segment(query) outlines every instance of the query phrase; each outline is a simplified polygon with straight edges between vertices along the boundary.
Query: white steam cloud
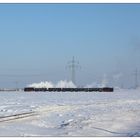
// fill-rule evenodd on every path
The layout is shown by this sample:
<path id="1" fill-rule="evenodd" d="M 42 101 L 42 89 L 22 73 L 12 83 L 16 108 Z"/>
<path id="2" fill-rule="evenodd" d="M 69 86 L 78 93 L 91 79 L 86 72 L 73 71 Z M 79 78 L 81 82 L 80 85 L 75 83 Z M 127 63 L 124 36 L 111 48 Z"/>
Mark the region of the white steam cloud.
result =
<path id="1" fill-rule="evenodd" d="M 28 85 L 28 87 L 41 88 L 53 88 L 54 86 L 52 82 L 44 81 L 46 82 L 35 83 Z"/>
<path id="2" fill-rule="evenodd" d="M 60 88 L 58 87 L 63 88 L 76 88 L 76 84 L 75 86 L 74 83 L 71 81 L 65 81 L 67 80 L 63 81 L 62 80 L 58 82 L 55 87 Z"/>
<path id="3" fill-rule="evenodd" d="M 76 86 L 72 81 L 68 81 L 64 80 L 65 81 L 62 80 L 58 82 L 56 83 L 58 84 L 55 84 L 51 82 L 47 81 L 38 83 L 34 83 L 27 86 L 29 87 L 40 88 L 76 88 Z"/>
<path id="4" fill-rule="evenodd" d="M 101 84 L 101 87 L 106 87 L 108 85 L 108 81 L 107 76 L 108 75 L 104 74 Z"/>

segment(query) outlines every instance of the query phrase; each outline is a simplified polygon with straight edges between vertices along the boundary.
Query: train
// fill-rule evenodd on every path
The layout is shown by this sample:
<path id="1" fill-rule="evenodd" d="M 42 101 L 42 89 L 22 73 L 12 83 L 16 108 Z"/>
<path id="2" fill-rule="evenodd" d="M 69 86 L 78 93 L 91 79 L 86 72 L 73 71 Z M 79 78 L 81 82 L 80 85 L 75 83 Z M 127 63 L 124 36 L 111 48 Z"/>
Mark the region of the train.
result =
<path id="1" fill-rule="evenodd" d="M 107 87 L 99 88 L 39 88 L 29 87 L 25 87 L 24 90 L 26 92 L 33 92 L 31 91 L 40 92 L 47 92 L 45 91 L 52 92 L 112 92 L 115 90 L 111 87 Z"/>

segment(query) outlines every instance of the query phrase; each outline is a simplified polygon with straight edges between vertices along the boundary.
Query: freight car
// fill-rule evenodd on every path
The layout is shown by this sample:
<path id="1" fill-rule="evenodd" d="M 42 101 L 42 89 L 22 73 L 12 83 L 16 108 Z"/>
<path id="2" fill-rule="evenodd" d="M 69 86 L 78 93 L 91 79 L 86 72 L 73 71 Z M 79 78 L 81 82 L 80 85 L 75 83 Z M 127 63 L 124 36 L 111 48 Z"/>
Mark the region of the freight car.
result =
<path id="1" fill-rule="evenodd" d="M 26 92 L 30 92 L 35 91 L 35 88 L 31 87 L 25 87 L 24 90 Z"/>
<path id="2" fill-rule="evenodd" d="M 105 87 L 101 89 L 104 91 L 102 92 L 113 92 L 114 90 L 114 89 L 109 87 Z"/>

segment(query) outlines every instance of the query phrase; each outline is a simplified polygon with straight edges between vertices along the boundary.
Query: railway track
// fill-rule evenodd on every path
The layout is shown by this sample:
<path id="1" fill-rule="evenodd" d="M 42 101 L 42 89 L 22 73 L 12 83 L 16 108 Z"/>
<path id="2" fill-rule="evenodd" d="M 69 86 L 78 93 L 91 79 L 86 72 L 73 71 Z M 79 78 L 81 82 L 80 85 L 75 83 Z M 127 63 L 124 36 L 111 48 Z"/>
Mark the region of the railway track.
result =
<path id="1" fill-rule="evenodd" d="M 35 113 L 37 112 L 32 111 L 30 112 L 26 112 L 12 115 L 4 116 L 0 116 L 0 122 L 5 122 L 19 119 L 30 117 L 38 114 Z"/>

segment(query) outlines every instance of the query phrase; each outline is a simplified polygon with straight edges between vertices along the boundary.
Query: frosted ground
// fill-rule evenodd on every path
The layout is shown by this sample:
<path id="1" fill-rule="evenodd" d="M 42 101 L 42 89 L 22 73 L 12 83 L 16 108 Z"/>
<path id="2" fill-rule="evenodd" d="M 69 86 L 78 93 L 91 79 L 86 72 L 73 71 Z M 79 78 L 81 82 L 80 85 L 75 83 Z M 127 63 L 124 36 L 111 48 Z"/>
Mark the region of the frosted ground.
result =
<path id="1" fill-rule="evenodd" d="M 63 92 L 65 93 L 59 92 L 22 92 L 24 91 L 16 92 L 0 92 L 0 136 L 116 136 L 114 137 L 123 136 L 140 136 L 140 89 L 134 90 L 116 90 L 111 93 L 102 92 L 104 93 L 96 92 L 87 93 L 83 92 Z M 17 114 L 21 114 L 24 113 L 30 113 L 22 117 L 15 116 L 4 118 L 2 117 L 6 116 L 11 116 Z"/>

